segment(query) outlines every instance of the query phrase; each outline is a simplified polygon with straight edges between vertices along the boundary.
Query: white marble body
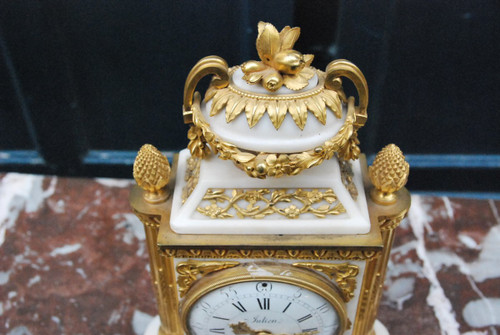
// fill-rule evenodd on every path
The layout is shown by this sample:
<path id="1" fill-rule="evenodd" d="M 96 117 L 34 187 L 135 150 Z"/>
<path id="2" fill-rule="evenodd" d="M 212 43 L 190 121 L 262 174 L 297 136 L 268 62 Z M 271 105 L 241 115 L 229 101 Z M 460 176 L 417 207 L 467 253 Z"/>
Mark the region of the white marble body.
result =
<path id="1" fill-rule="evenodd" d="M 190 156 L 189 150 L 182 150 L 179 155 L 179 159 L 175 190 L 173 197 L 171 217 L 171 227 L 176 233 L 191 234 L 360 234 L 369 233 L 370 223 L 364 190 L 361 175 L 361 169 L 359 161 L 354 161 L 352 165 L 354 173 L 354 181 L 359 193 L 355 202 L 341 181 L 341 175 L 338 161 L 334 158 L 324 162 L 319 166 L 306 170 L 295 176 L 284 176 L 280 178 L 254 179 L 248 176 L 229 161 L 224 161 L 213 156 L 203 160 L 201 164 L 199 181 L 196 187 L 184 204 L 182 204 L 182 193 L 185 183 L 186 162 Z M 300 215 L 298 219 L 290 219 L 279 214 L 269 215 L 262 219 L 238 218 L 213 219 L 196 211 L 199 206 L 206 206 L 210 202 L 202 200 L 208 189 L 263 189 L 261 188 L 274 189 L 332 189 L 346 210 L 344 214 L 334 215 L 329 215 L 325 218 L 318 218 L 308 213 Z"/>
<path id="2" fill-rule="evenodd" d="M 266 113 L 254 127 L 250 129 L 244 111 L 228 124 L 226 121 L 225 108 L 215 116 L 209 117 L 212 100 L 202 105 L 202 112 L 205 118 L 210 124 L 211 129 L 223 140 L 236 145 L 240 148 L 252 151 L 278 153 L 290 153 L 310 150 L 322 145 L 327 140 L 334 136 L 345 122 L 346 108 L 343 108 L 342 118 L 338 119 L 327 106 L 326 125 L 321 124 L 312 113 L 308 112 L 307 123 L 302 131 L 296 124 L 288 112 L 281 126 L 277 131 Z M 302 93 L 316 89 L 319 81 L 316 75 L 309 81 L 309 85 L 300 91 L 292 91 L 284 87 L 273 93 L 266 91 L 263 87 L 256 85 L 250 85 L 242 79 L 243 74 L 239 68 L 231 78 L 233 84 L 242 90 L 259 94 L 276 95 L 282 95 Z"/>

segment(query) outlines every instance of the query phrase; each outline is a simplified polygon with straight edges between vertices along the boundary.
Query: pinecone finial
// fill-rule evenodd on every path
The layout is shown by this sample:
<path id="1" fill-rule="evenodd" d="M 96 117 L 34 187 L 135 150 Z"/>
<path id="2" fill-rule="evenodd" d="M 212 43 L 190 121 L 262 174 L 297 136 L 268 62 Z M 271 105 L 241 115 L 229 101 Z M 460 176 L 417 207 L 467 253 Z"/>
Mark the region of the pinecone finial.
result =
<path id="1" fill-rule="evenodd" d="M 395 192 L 404 187 L 408 179 L 409 173 L 409 165 L 405 160 L 405 158 L 401 150 L 394 144 L 390 144 L 385 147 L 377 154 L 373 163 L 369 168 L 369 175 L 372 182 L 375 187 L 371 193 L 372 200 L 379 204 L 389 205 L 396 202 L 396 197 Z"/>
<path id="2" fill-rule="evenodd" d="M 134 162 L 133 169 L 133 176 L 137 183 L 145 192 L 144 196 L 145 200 L 151 203 L 158 203 L 166 200 L 169 195 L 164 188 L 168 184 L 171 170 L 167 159 L 154 145 L 146 144 L 141 147 Z"/>

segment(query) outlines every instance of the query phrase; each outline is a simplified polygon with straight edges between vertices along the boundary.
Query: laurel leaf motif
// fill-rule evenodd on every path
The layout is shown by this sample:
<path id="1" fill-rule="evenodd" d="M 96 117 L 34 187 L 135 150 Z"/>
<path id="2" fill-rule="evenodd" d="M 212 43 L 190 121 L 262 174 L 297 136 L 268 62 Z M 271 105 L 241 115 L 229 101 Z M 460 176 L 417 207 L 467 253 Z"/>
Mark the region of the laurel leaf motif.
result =
<path id="1" fill-rule="evenodd" d="M 211 85 L 210 85 L 205 94 L 204 101 L 205 103 L 211 99 L 217 94 L 218 90 L 217 88 Z"/>
<path id="2" fill-rule="evenodd" d="M 227 108 L 226 109 L 226 120 L 228 123 L 235 119 L 245 108 L 246 103 L 245 99 L 238 99 L 234 104 L 230 110 L 229 107 L 229 103 Z"/>
<path id="3" fill-rule="evenodd" d="M 267 107 L 264 101 L 258 101 L 256 106 L 251 113 L 246 113 L 248 123 L 250 127 L 251 128 L 255 126 L 262 117 L 266 111 Z"/>
<path id="4" fill-rule="evenodd" d="M 279 118 L 281 119 L 280 126 L 286 116 L 288 109 L 288 102 L 283 100 L 279 100 L 278 103 L 278 110 Z"/>
<path id="5" fill-rule="evenodd" d="M 227 89 L 221 89 L 214 97 L 214 98 L 210 113 L 210 116 L 213 116 L 217 114 L 223 109 L 232 93 Z"/>
<path id="6" fill-rule="evenodd" d="M 297 126 L 302 130 L 304 129 L 307 119 L 307 114 L 308 116 L 307 110 L 302 111 L 300 108 L 300 105 L 294 102 L 293 102 L 289 104 L 288 109 L 288 110 Z"/>
<path id="7" fill-rule="evenodd" d="M 233 108 L 236 103 L 241 100 L 240 99 L 239 96 L 231 95 L 230 95 L 227 101 L 226 106 L 226 122 L 230 123 L 229 122 L 230 112 Z"/>
<path id="8" fill-rule="evenodd" d="M 326 122 L 326 112 L 324 108 L 324 102 L 321 100 L 323 107 L 321 105 L 316 98 L 317 97 L 312 97 L 314 98 L 308 100 L 307 108 L 311 111 L 316 118 L 324 125 Z"/>
<path id="9" fill-rule="evenodd" d="M 251 128 L 250 124 L 250 120 L 255 111 L 258 104 L 256 100 L 250 100 L 246 101 L 245 110 L 245 114 L 250 127 Z"/>
<path id="10" fill-rule="evenodd" d="M 334 91 L 326 90 L 325 89 L 323 96 L 324 100 L 326 104 L 332 111 L 336 117 L 340 119 L 342 116 L 342 107 L 339 95 Z"/>
<path id="11" fill-rule="evenodd" d="M 278 130 L 280 127 L 286 115 L 285 113 L 280 113 L 277 102 L 272 100 L 267 103 L 267 111 L 270 118 L 276 130 Z"/>

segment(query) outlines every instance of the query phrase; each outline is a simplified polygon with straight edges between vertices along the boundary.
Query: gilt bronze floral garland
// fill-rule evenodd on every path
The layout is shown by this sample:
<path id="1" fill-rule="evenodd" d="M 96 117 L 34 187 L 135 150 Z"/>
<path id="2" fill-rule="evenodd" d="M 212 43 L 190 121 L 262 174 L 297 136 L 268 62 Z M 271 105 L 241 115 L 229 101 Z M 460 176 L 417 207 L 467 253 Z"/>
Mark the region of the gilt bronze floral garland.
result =
<path id="1" fill-rule="evenodd" d="M 240 168 L 250 176 L 255 178 L 278 177 L 285 175 L 296 175 L 304 170 L 320 164 L 325 160 L 332 158 L 335 153 L 340 151 L 344 146 L 357 147 L 356 126 L 355 127 L 356 117 L 353 97 L 348 98 L 348 111 L 344 124 L 335 136 L 328 140 L 322 145 L 310 150 L 299 153 L 257 153 L 245 151 L 230 143 L 221 140 L 211 129 L 208 123 L 204 118 L 200 109 L 200 97 L 198 93 L 195 97 L 192 107 L 193 126 L 190 131 L 190 142 L 188 146 L 191 150 L 192 156 L 204 158 L 207 154 L 206 145 L 208 143 L 213 152 L 218 154 L 220 158 L 225 160 L 230 159 Z M 344 150 L 347 156 L 340 157 L 347 160 L 352 159 L 357 159 L 356 153 L 360 150 Z"/>

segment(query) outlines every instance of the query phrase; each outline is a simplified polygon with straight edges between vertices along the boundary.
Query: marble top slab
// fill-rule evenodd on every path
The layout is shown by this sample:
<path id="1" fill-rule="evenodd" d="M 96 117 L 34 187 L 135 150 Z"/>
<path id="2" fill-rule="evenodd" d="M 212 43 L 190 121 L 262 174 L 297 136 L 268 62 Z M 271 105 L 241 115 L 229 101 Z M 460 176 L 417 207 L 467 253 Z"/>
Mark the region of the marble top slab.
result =
<path id="1" fill-rule="evenodd" d="M 148 257 L 142 224 L 132 213 L 128 203 L 128 194 L 133 181 L 113 179 L 83 179 L 51 177 L 9 173 L 0 175 L 0 334 L 12 335 L 49 334 L 142 334 L 148 323 L 157 311 L 149 275 Z M 464 334 L 468 335 L 497 334 L 500 330 L 500 201 L 439 197 L 413 196 L 409 218 L 398 228 L 385 285 L 385 292 L 378 316 L 392 334 Z"/>

